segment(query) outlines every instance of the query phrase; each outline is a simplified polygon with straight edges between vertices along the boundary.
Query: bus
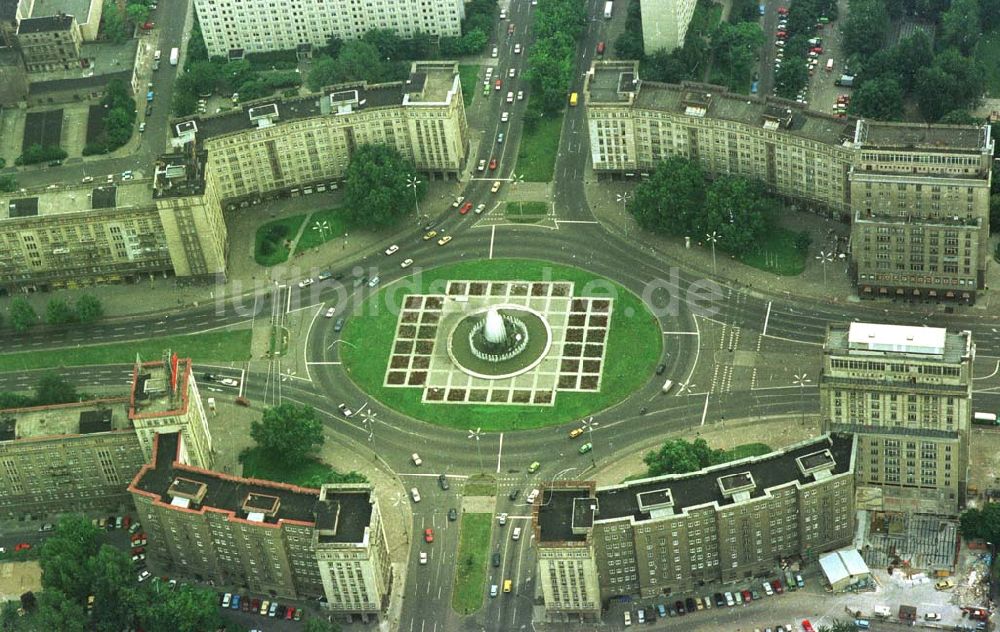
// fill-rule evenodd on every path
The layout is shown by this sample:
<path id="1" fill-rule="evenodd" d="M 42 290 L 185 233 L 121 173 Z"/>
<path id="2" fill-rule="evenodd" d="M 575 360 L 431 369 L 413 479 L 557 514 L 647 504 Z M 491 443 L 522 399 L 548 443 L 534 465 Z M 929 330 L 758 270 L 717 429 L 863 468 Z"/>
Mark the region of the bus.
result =
<path id="1" fill-rule="evenodd" d="M 577 106 L 578 100 L 578 93 L 576 92 L 572 92 L 569 98 L 569 103 L 571 107 L 573 107 Z"/>
<path id="2" fill-rule="evenodd" d="M 981 425 L 997 425 L 997 416 L 995 413 L 985 412 L 975 412 L 973 418 L 973 423 Z"/>
<path id="3" fill-rule="evenodd" d="M 172 48 L 170 52 L 170 57 L 169 61 L 171 65 L 175 66 L 178 64 L 179 56 L 179 48 Z"/>
<path id="4" fill-rule="evenodd" d="M 604 14 L 604 19 L 610 19 L 612 15 L 613 6 L 613 2 L 609 0 L 605 3 Z"/>

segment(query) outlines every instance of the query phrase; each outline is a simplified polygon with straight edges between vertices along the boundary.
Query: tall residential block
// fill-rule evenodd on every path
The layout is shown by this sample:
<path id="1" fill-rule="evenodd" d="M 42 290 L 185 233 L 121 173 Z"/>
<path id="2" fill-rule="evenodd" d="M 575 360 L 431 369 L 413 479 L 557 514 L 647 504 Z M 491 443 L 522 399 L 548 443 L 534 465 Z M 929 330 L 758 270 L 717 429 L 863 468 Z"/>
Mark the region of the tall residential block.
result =
<path id="1" fill-rule="evenodd" d="M 266 0 L 195 0 L 195 6 L 209 56 L 228 56 L 231 51 L 256 52 L 298 49 L 304 45 L 320 48 L 325 47 L 331 37 L 347 40 L 357 39 L 370 30 L 391 29 L 404 39 L 419 34 L 456 38 L 461 35 L 461 22 L 465 15 L 464 0 L 367 0 L 363 3 L 352 0 L 288 0 L 278 5 Z"/>
<path id="2" fill-rule="evenodd" d="M 395 148 L 421 172 L 433 179 L 457 179 L 465 164 L 470 143 L 457 65 L 453 62 L 414 62 L 407 81 L 373 85 L 364 82 L 334 86 L 320 93 L 289 99 L 262 99 L 228 113 L 182 120 L 174 125 L 175 145 L 193 143 L 207 152 L 206 178 L 226 205 L 258 201 L 267 194 L 301 195 L 324 190 L 343 178 L 353 151 L 365 144 L 384 144 Z"/>
<path id="3" fill-rule="evenodd" d="M 599 179 L 649 175 L 666 157 L 679 156 L 699 163 L 709 176 L 736 175 L 760 181 L 770 193 L 784 197 L 791 205 L 852 221 L 851 276 L 861 297 L 895 296 L 973 302 L 984 285 L 988 259 L 990 167 L 994 148 L 989 126 L 922 125 L 847 119 L 810 110 L 804 105 L 782 99 L 732 94 L 720 86 L 690 83 L 678 85 L 640 81 L 636 62 L 594 62 L 584 82 L 592 166 Z"/>
<path id="4" fill-rule="evenodd" d="M 177 433 L 155 434 L 153 459 L 136 475 L 129 489 L 148 537 L 147 552 L 162 565 L 221 584 L 292 599 L 326 598 L 329 609 L 343 615 L 377 616 L 387 608 L 391 579 L 388 550 L 378 504 L 369 485 L 332 485 L 317 489 L 227 475 L 185 464 L 188 443 Z"/>
<path id="5" fill-rule="evenodd" d="M 858 505 L 865 508 L 951 515 L 957 513 L 964 500 L 968 466 L 972 384 L 975 350 L 970 331 L 955 331 L 939 328 L 857 323 L 829 325 L 823 353 L 823 367 L 820 379 L 821 415 L 823 431 L 856 433 L 858 443 L 857 468 Z"/>
<path id="6" fill-rule="evenodd" d="M 650 478 L 598 489 L 590 482 L 557 482 L 545 487 L 533 510 L 534 543 L 538 554 L 537 576 L 547 618 L 554 621 L 587 621 L 599 618 L 603 601 L 623 595 L 652 600 L 667 595 L 684 596 L 702 582 L 738 582 L 772 571 L 782 557 L 801 556 L 812 559 L 822 552 L 851 543 L 854 532 L 854 437 L 835 434 L 822 436 L 779 451 L 685 474 Z"/>
<path id="7" fill-rule="evenodd" d="M 683 46 L 687 30 L 698 0 L 643 0 L 641 4 L 642 32 L 644 51 L 648 56 L 661 49 L 670 51 Z"/>
<path id="8" fill-rule="evenodd" d="M 185 461 L 200 467 L 211 467 L 213 459 L 209 429 L 189 360 L 168 355 L 165 362 L 138 363 L 133 367 L 131 388 L 127 397 L 112 397 L 85 402 L 0 410 L 0 516 L 13 517 L 27 513 L 33 514 L 89 510 L 101 508 L 112 510 L 131 503 L 127 489 L 129 483 L 151 456 L 154 432 L 168 430 L 182 433 L 188 441 Z"/>

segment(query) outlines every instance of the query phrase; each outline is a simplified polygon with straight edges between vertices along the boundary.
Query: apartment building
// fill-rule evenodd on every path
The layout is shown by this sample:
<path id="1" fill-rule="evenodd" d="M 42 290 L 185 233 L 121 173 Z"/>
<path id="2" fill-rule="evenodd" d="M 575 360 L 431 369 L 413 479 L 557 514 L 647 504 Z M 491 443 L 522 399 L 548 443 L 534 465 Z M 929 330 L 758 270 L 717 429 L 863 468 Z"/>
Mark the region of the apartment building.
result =
<path id="1" fill-rule="evenodd" d="M 659 50 L 666 49 L 668 52 L 683 46 L 687 30 L 697 4 L 697 0 L 643 0 L 640 6 L 642 21 L 643 49 L 646 55 L 650 55 Z"/>
<path id="2" fill-rule="evenodd" d="M 415 62 L 406 81 L 375 85 L 363 83 L 337 85 L 321 93 L 290 99 L 264 99 L 227 113 L 182 120 L 174 125 L 175 143 L 192 142 L 207 152 L 206 179 L 228 205 L 257 200 L 268 193 L 307 194 L 334 186 L 343 177 L 353 151 L 364 144 L 385 144 L 393 147 L 414 164 L 415 169 L 433 179 L 457 179 L 464 166 L 468 152 L 469 139 L 457 65 L 453 62 Z"/>
<path id="3" fill-rule="evenodd" d="M 989 124 L 982 127 L 947 125 L 928 126 L 858 121 L 855 131 L 856 158 L 849 177 L 853 207 L 851 238 L 857 285 L 862 295 L 958 300 L 973 303 L 978 289 L 984 287 L 989 250 L 989 204 L 994 143 Z"/>
<path id="4" fill-rule="evenodd" d="M 73 15 L 60 14 L 51 16 L 26 18 L 19 22 L 17 32 L 17 41 L 28 72 L 36 72 L 79 67 L 80 49 L 83 39 L 79 25 Z"/>
<path id="5" fill-rule="evenodd" d="M 318 48 L 325 46 L 331 37 L 349 40 L 360 38 L 366 32 L 376 29 L 390 29 L 406 39 L 420 33 L 438 36 L 457 37 L 461 35 L 461 22 L 465 15 L 464 0 L 371 0 L 361 3 L 350 0 L 281 0 L 276 4 L 268 0 L 196 0 L 195 6 L 207 48 L 210 56 L 227 56 L 232 51 L 257 52 L 298 49 L 302 44 Z"/>
<path id="6" fill-rule="evenodd" d="M 101 185 L 83 184 L 0 195 L 0 285 L 10 291 L 70 288 L 104 283 L 127 282 L 171 274 L 212 280 L 226 273 L 227 235 L 217 191 L 204 178 L 205 153 L 191 155 L 183 154 L 160 157 L 154 167 L 154 181 L 142 180 Z"/>
<path id="7" fill-rule="evenodd" d="M 657 477 L 601 488 L 590 482 L 566 481 L 546 485 L 533 509 L 534 544 L 538 555 L 538 581 L 549 621 L 589 621 L 599 619 L 601 608 L 612 598 L 625 595 L 639 599 L 687 596 L 692 587 L 709 582 L 733 582 L 772 572 L 783 557 L 814 558 L 823 552 L 852 542 L 854 531 L 854 437 L 829 433 L 769 454 L 729 463 L 688 474 Z"/>
<path id="8" fill-rule="evenodd" d="M 138 472 L 129 488 L 150 542 L 146 551 L 162 565 L 228 586 L 291 599 L 326 598 L 328 607 L 344 616 L 378 616 L 387 606 L 391 585 L 387 546 L 378 505 L 369 485 L 327 485 L 320 489 L 308 489 L 280 483 L 235 477 L 184 464 L 187 442 L 177 433 L 155 434 L 153 459 Z"/>
<path id="9" fill-rule="evenodd" d="M 990 167 L 994 145 L 989 126 L 924 126 L 845 119 L 809 110 L 803 105 L 777 98 L 729 94 L 724 87 L 684 82 L 681 86 L 640 81 L 636 62 L 594 62 L 584 82 L 592 165 L 600 178 L 650 174 L 663 159 L 675 155 L 698 161 L 709 175 L 738 175 L 761 181 L 769 191 L 784 198 L 794 206 L 853 221 L 851 274 L 861 297 L 893 296 L 972 301 L 984 285 L 988 251 Z"/>
<path id="10" fill-rule="evenodd" d="M 825 432 L 854 432 L 858 439 L 856 475 L 859 507 L 880 510 L 954 515 L 964 503 L 970 447 L 972 372 L 975 350 L 970 332 L 936 328 L 857 323 L 829 325 L 823 353 L 823 367 L 819 382 L 822 426 Z"/>
<path id="11" fill-rule="evenodd" d="M 189 360 L 170 356 L 166 362 L 139 363 L 134 366 L 131 391 L 127 397 L 110 397 L 85 402 L 2 410 L 0 414 L 0 517 L 13 518 L 25 514 L 93 510 L 99 508 L 116 509 L 131 502 L 127 489 L 129 483 L 153 452 L 148 433 L 153 428 L 169 429 L 188 437 L 190 446 L 184 458 L 205 468 L 212 466 L 211 438 Z"/>

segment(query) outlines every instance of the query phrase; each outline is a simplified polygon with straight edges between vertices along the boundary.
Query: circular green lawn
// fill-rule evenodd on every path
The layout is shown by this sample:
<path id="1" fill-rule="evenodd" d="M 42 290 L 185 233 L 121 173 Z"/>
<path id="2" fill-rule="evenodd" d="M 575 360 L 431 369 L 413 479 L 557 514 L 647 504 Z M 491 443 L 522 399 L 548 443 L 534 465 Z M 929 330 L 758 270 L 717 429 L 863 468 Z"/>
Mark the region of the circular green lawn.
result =
<path id="1" fill-rule="evenodd" d="M 488 431 L 505 431 L 554 425 L 595 413 L 621 401 L 644 384 L 653 373 L 662 353 L 662 333 L 658 322 L 636 295 L 611 280 L 582 269 L 537 260 L 497 259 L 465 262 L 424 270 L 416 269 L 414 275 L 390 284 L 368 297 L 348 320 L 342 334 L 341 359 L 345 370 L 358 386 L 384 405 L 412 417 L 443 426 L 458 428 L 480 427 Z M 443 294 L 448 280 L 481 280 L 568 281 L 574 283 L 574 296 L 611 297 L 614 301 L 600 392 L 593 393 L 556 392 L 554 406 L 466 404 L 428 404 L 421 401 L 423 388 L 383 387 L 401 303 L 408 294 Z"/>

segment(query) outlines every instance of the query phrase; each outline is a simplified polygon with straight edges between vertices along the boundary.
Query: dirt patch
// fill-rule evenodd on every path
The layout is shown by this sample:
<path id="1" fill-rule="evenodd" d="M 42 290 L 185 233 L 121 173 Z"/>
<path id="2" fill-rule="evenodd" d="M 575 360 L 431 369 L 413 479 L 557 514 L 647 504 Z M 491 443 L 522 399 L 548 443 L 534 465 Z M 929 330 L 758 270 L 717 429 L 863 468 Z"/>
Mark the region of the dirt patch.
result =
<path id="1" fill-rule="evenodd" d="M 26 562 L 12 562 L 0 563 L 0 601 L 17 600 L 23 592 L 31 591 L 37 593 L 41 591 L 41 570 L 39 565 L 35 560 Z"/>
<path id="2" fill-rule="evenodd" d="M 60 146 L 62 131 L 63 109 L 43 112 L 31 112 L 26 115 L 22 147 L 22 152 L 35 144 L 45 147 Z"/>

